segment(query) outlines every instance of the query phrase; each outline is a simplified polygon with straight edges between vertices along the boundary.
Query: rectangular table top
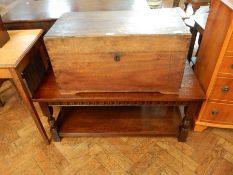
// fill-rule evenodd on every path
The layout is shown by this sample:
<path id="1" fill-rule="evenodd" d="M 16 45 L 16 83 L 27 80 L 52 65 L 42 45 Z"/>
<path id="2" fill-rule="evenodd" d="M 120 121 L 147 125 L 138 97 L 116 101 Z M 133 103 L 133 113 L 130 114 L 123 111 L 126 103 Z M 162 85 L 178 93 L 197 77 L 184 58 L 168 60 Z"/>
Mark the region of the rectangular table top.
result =
<path id="1" fill-rule="evenodd" d="M 4 23 L 25 22 L 46 21 L 53 21 L 57 19 L 65 13 L 69 12 L 73 12 L 96 11 L 105 11 L 136 10 L 148 10 L 149 6 L 146 0 L 58 0 L 22 0 L 13 8 L 7 13 L 3 17 Z"/>
<path id="2" fill-rule="evenodd" d="M 184 74 L 180 90 L 178 95 L 176 94 L 168 94 L 154 93 L 148 92 L 144 93 L 113 93 L 109 92 L 103 93 L 78 93 L 74 95 L 65 95 L 60 93 L 58 87 L 56 83 L 54 74 L 52 70 L 48 71 L 43 81 L 38 89 L 34 94 L 33 101 L 38 102 L 44 102 L 57 104 L 61 105 L 66 103 L 89 102 L 143 102 L 181 102 L 202 101 L 205 99 L 205 95 L 193 71 L 187 63 L 186 64 Z"/>
<path id="3" fill-rule="evenodd" d="M 1 48 L 0 49 L 0 68 L 6 68 L 13 67 L 17 67 L 18 64 L 25 55 L 33 46 L 39 37 L 42 35 L 43 31 L 44 30 L 38 29 L 34 29 L 36 30 L 16 30 L 8 31 L 8 32 L 10 36 L 10 40 Z"/>

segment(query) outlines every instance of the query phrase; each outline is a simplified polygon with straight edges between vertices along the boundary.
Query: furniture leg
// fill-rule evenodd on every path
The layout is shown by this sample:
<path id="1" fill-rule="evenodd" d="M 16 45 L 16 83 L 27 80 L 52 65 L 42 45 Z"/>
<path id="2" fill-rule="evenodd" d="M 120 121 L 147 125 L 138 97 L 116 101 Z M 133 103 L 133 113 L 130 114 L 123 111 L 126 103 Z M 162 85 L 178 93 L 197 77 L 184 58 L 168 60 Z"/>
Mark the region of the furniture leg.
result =
<path id="1" fill-rule="evenodd" d="M 48 122 L 50 127 L 50 131 L 52 139 L 56 142 L 60 142 L 61 140 L 61 139 L 58 133 L 56 122 L 54 117 L 53 116 L 53 108 L 48 106 L 47 103 L 39 103 L 41 109 L 44 116 L 46 116 L 48 118 Z"/>
<path id="2" fill-rule="evenodd" d="M 196 54 L 196 58 L 198 55 L 200 46 L 202 38 L 202 34 L 200 33 L 199 33 L 198 46 L 199 44 L 198 49 Z"/>
<path id="3" fill-rule="evenodd" d="M 202 132 L 209 127 L 203 125 L 195 124 L 194 131 L 198 132 Z"/>
<path id="4" fill-rule="evenodd" d="M 35 123 L 43 139 L 46 144 L 49 144 L 49 140 L 46 133 L 44 128 L 39 117 L 37 112 L 30 98 L 30 96 L 24 83 L 20 73 L 16 70 L 13 68 L 11 68 L 10 71 L 15 85 L 20 95 L 21 96 L 24 103 L 27 107 L 29 111 L 32 116 Z"/>
<path id="5" fill-rule="evenodd" d="M 183 119 L 182 124 L 180 127 L 180 133 L 178 137 L 178 141 L 181 142 L 185 142 L 187 138 L 189 130 L 193 121 L 194 121 L 194 118 L 197 113 L 197 111 L 199 107 L 200 106 L 196 103 L 191 103 L 191 104 L 185 107 L 185 115 Z"/>
<path id="6" fill-rule="evenodd" d="M 197 33 L 198 32 L 195 25 L 197 24 L 195 24 L 192 31 L 192 35 L 189 49 L 187 58 L 190 64 L 191 61 L 193 52 L 196 39 Z"/>

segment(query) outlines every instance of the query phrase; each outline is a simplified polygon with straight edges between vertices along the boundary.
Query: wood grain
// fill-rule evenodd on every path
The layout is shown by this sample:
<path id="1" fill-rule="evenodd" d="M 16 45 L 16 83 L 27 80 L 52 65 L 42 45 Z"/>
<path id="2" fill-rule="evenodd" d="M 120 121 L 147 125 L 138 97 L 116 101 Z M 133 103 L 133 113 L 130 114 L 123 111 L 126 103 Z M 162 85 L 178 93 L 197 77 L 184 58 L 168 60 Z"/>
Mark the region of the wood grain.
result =
<path id="1" fill-rule="evenodd" d="M 126 106 L 112 107 L 90 107 L 70 107 L 66 112 L 59 116 L 58 121 L 58 129 L 60 137 L 71 136 L 104 136 L 135 135 L 144 135 L 148 136 L 163 135 L 173 135 L 177 136 L 179 131 L 178 127 L 180 123 L 180 116 L 177 107 L 130 107 Z"/>
<path id="2" fill-rule="evenodd" d="M 185 25 L 176 9 L 169 8 L 165 9 L 159 9 L 147 11 L 109 11 L 87 12 L 77 12 L 67 13 L 57 20 L 53 27 L 49 30 L 45 37 L 47 38 L 52 37 L 73 37 L 84 36 L 88 37 L 101 36 L 114 36 L 141 35 L 150 35 L 157 34 L 155 35 L 169 34 L 173 36 L 176 35 L 186 35 L 190 36 L 189 29 Z"/>
<path id="3" fill-rule="evenodd" d="M 148 10 L 149 8 L 148 4 L 147 4 L 146 0 L 98 0 L 94 1 L 90 0 L 59 0 L 59 3 L 55 0 L 43 0 L 37 1 L 32 0 L 28 1 L 23 1 L 19 2 L 16 6 L 3 16 L 4 23 L 9 23 L 31 21 L 48 21 L 60 18 L 64 13 L 72 12 L 85 11 L 96 11 L 127 10 Z"/>
<path id="4" fill-rule="evenodd" d="M 233 101 L 233 80 L 232 78 L 218 77 L 216 80 L 216 81 L 211 94 L 210 95 L 210 99 L 220 100 L 225 101 Z"/>
<path id="5" fill-rule="evenodd" d="M 183 73 L 185 60 L 190 40 L 190 33 L 175 9 L 163 9 L 144 12 L 129 11 L 101 12 L 89 12 L 69 13 L 62 16 L 48 32 L 45 36 L 45 44 L 48 50 L 55 75 L 56 80 L 61 93 L 66 94 L 72 94 L 84 92 L 159 92 L 167 94 L 178 93 L 180 86 Z M 157 16 L 163 16 L 162 20 Z M 114 59 L 119 56 L 119 60 Z"/>
<path id="6" fill-rule="evenodd" d="M 0 67 L 6 68 L 9 67 L 16 67 L 21 60 L 27 53 L 30 49 L 35 43 L 41 35 L 42 34 L 42 30 L 41 29 L 37 29 L 35 30 L 27 30 L 19 31 L 13 30 L 15 31 L 9 31 L 9 34 L 11 38 L 7 44 L 5 44 L 0 50 L 0 54 L 1 56 L 0 61 L 1 59 Z"/>
<path id="7" fill-rule="evenodd" d="M 233 105 L 231 104 L 221 103 L 209 102 L 206 107 L 205 113 L 202 118 L 202 121 L 210 121 L 211 123 L 226 124 L 233 124 L 233 120 L 232 116 L 233 112 Z M 216 113 L 216 114 L 214 113 L 215 111 Z"/>
<path id="8" fill-rule="evenodd" d="M 115 53 L 91 54 L 79 54 L 76 56 L 72 56 L 76 54 L 68 54 L 65 51 L 65 56 L 61 54 L 52 55 L 52 64 L 55 71 L 55 77 L 59 87 L 62 94 L 74 94 L 82 92 L 155 92 L 177 94 L 179 91 L 181 84 L 181 80 L 183 73 L 185 56 L 182 52 L 178 52 L 169 54 L 163 53 L 139 53 L 129 53 L 121 52 L 120 61 L 114 61 Z M 64 68 L 64 59 L 66 65 Z"/>
<path id="9" fill-rule="evenodd" d="M 196 78 L 193 71 L 187 63 L 186 65 L 179 95 L 172 94 L 166 95 L 158 93 L 127 93 L 127 97 L 125 93 L 79 93 L 75 95 L 70 95 L 66 94 L 66 95 L 60 93 L 55 80 L 54 73 L 51 71 L 49 71 L 38 90 L 35 93 L 33 97 L 33 101 L 38 102 L 53 102 L 53 103 L 57 102 L 58 104 L 62 102 L 62 103 L 67 102 L 67 103 L 90 102 L 90 101 L 97 102 L 103 102 L 105 101 L 112 102 L 110 101 L 121 102 L 127 101 L 132 103 L 135 102 L 139 103 L 140 102 L 144 102 L 149 101 L 147 102 L 166 101 L 172 101 L 183 102 L 192 100 L 194 101 L 198 101 L 205 98 L 204 92 L 202 90 L 199 83 Z"/>

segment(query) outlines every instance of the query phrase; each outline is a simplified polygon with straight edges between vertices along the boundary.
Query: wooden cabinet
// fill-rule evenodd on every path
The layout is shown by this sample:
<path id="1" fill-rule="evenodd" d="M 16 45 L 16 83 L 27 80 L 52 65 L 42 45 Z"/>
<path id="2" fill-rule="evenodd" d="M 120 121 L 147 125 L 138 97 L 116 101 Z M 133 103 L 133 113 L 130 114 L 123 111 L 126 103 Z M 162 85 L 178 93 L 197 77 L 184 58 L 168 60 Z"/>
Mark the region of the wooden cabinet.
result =
<path id="1" fill-rule="evenodd" d="M 228 128 L 233 128 L 233 1 L 225 0 L 213 0 L 211 4 L 210 12 L 200 48 L 198 58 L 195 69 L 195 72 L 202 86 L 206 93 L 207 99 L 203 104 L 199 115 L 196 121 L 195 131 L 201 131 L 210 126 Z"/>
<path id="2" fill-rule="evenodd" d="M 162 10 L 138 12 L 132 11 L 98 12 L 90 12 L 68 13 L 58 20 L 45 36 L 45 43 L 48 50 L 58 86 L 62 94 L 73 94 L 83 92 L 157 92 L 174 94 L 178 94 L 181 85 L 186 57 L 191 36 L 189 31 L 175 9 L 166 9 Z M 160 16 L 165 16 L 162 21 Z"/>

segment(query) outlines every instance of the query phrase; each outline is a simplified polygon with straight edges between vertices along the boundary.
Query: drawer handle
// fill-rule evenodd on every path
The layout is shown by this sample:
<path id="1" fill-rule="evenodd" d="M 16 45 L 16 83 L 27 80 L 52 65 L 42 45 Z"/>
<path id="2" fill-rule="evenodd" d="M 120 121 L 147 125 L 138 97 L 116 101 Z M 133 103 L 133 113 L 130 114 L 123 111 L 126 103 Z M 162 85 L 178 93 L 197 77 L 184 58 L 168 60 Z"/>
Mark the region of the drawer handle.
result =
<path id="1" fill-rule="evenodd" d="M 233 64 L 231 64 L 231 69 L 233 69 Z"/>
<path id="2" fill-rule="evenodd" d="M 227 86 L 223 86 L 222 90 L 225 94 L 226 93 L 230 91 L 230 88 Z"/>
<path id="3" fill-rule="evenodd" d="M 218 110 L 214 110 L 210 113 L 214 116 L 216 116 L 220 113 L 219 112 Z"/>
<path id="4" fill-rule="evenodd" d="M 114 58 L 115 61 L 118 62 L 121 60 L 121 55 L 122 57 L 121 53 L 115 53 Z"/>

